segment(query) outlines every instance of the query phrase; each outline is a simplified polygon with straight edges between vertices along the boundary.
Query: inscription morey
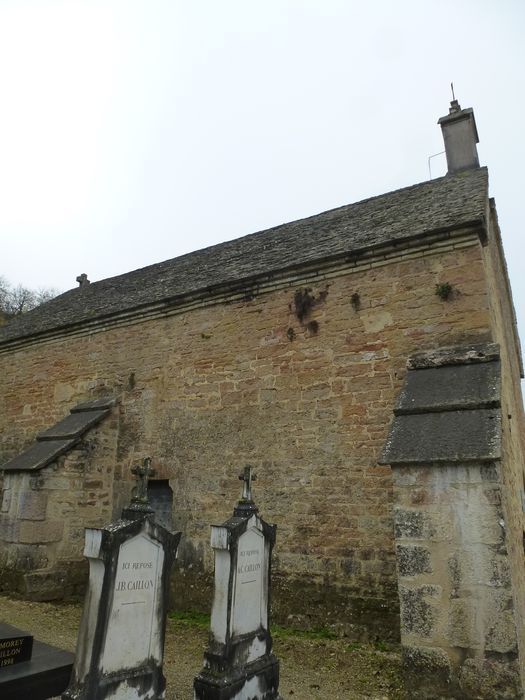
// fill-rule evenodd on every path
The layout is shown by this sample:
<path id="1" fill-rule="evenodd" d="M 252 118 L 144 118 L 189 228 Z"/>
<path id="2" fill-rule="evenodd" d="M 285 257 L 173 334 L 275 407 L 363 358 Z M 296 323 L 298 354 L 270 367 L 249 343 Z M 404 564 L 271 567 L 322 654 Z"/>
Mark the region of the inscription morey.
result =
<path id="1" fill-rule="evenodd" d="M 0 623 L 0 669 L 12 666 L 21 662 L 30 660 L 32 655 L 33 641 L 33 636 L 25 633 L 20 630 L 5 623 Z"/>
<path id="2" fill-rule="evenodd" d="M 32 643 L 32 637 L 25 636 L 11 639 L 0 639 L 0 668 L 3 667 L 10 666 L 29 659 L 31 655 Z"/>

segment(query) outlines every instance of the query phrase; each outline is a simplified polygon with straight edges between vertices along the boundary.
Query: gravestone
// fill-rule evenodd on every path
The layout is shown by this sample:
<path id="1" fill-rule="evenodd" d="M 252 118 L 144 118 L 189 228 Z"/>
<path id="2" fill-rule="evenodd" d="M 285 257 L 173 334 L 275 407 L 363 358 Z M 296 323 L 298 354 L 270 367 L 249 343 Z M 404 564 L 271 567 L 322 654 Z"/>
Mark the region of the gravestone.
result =
<path id="1" fill-rule="evenodd" d="M 162 669 L 166 616 L 169 592 L 169 577 L 181 533 L 172 533 L 156 523 L 147 498 L 147 481 L 154 474 L 148 457 L 142 465 L 132 469 L 138 480 L 130 505 L 123 510 L 121 519 L 101 529 L 87 529 L 84 554 L 90 560 L 89 586 L 79 633 L 74 668 L 70 684 L 62 700 L 158 700 L 165 697 L 165 680 Z"/>
<path id="2" fill-rule="evenodd" d="M 21 631 L 6 624 L 0 623 L 0 670 L 2 669 L 31 659 L 33 644 L 33 636 Z"/>
<path id="3" fill-rule="evenodd" d="M 0 700 L 21 700 L 25 699 L 42 700 L 60 695 L 68 685 L 75 656 L 69 652 L 49 645 L 39 641 L 32 636 L 13 626 L 3 623 L 0 627 L 0 650 L 5 653 L 0 655 Z"/>
<path id="4" fill-rule="evenodd" d="M 249 466 L 239 478 L 243 480 L 243 494 L 230 519 L 220 526 L 212 527 L 211 544 L 215 551 L 215 591 L 211 619 L 210 642 L 204 656 L 204 667 L 194 680 L 194 700 L 278 700 L 279 662 L 272 652 L 272 641 L 269 626 L 271 555 L 275 541 L 276 527 L 268 524 L 260 517 L 252 498 L 251 483 L 255 479 Z"/>

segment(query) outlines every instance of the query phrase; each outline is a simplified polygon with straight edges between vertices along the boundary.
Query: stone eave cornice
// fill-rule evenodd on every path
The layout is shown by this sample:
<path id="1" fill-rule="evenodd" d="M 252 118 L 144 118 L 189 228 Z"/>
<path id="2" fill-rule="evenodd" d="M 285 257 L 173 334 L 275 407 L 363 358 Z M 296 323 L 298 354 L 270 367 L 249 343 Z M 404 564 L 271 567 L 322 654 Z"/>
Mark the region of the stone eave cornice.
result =
<path id="1" fill-rule="evenodd" d="M 161 301 L 139 305 L 109 314 L 99 314 L 96 318 L 65 324 L 17 337 L 0 341 L 0 354 L 41 343 L 54 341 L 71 336 L 87 335 L 112 328 L 188 312 L 194 309 L 217 304 L 251 300 L 260 294 L 306 283 L 310 284 L 366 269 L 383 266 L 408 257 L 417 257 L 435 253 L 448 249 L 470 246 L 480 241 L 485 244 L 487 237 L 486 219 L 482 218 L 456 225 L 430 231 L 402 240 L 393 240 L 387 244 L 322 258 L 306 264 L 288 266 L 271 272 L 200 289 L 194 292 L 165 298 Z"/>

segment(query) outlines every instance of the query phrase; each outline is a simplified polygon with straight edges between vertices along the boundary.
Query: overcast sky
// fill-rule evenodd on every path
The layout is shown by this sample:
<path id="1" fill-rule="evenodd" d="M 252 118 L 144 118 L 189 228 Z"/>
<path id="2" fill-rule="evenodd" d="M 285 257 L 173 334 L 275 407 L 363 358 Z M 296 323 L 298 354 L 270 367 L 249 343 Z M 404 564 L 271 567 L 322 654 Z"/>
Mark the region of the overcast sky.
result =
<path id="1" fill-rule="evenodd" d="M 74 288 L 76 275 L 85 271 L 92 282 L 239 236 L 428 179 L 428 156 L 444 150 L 437 119 L 448 112 L 451 80 L 462 107 L 474 107 L 480 140 L 480 161 L 489 167 L 491 195 L 496 199 L 522 337 L 525 333 L 525 279 L 521 246 L 524 144 L 525 3 L 520 0 L 185 0 L 0 0 L 0 277 L 32 287 Z M 445 174 L 445 156 L 432 158 L 432 177 Z"/>

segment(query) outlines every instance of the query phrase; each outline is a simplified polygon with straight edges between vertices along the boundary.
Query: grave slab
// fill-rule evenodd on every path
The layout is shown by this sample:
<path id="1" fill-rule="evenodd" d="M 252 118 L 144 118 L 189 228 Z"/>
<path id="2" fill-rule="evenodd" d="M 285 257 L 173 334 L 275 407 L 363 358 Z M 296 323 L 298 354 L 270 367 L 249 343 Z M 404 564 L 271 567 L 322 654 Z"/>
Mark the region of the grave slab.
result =
<path id="1" fill-rule="evenodd" d="M 67 686 L 70 678 L 74 659 L 74 654 L 36 640 L 33 640 L 30 659 L 0 668 L 0 699 L 5 700 L 21 700 L 25 698 L 33 700 L 43 700 L 61 694 Z M 9 625 L 2 624 L 3 632 L 14 638 L 28 637 L 27 633 Z"/>

